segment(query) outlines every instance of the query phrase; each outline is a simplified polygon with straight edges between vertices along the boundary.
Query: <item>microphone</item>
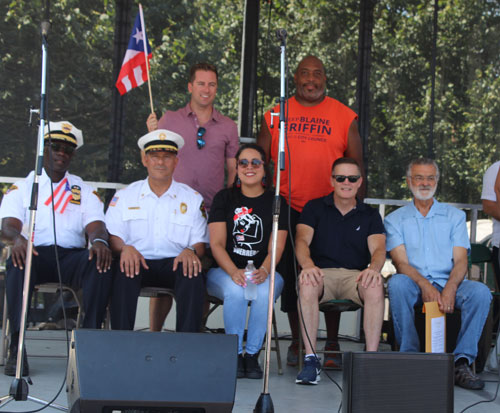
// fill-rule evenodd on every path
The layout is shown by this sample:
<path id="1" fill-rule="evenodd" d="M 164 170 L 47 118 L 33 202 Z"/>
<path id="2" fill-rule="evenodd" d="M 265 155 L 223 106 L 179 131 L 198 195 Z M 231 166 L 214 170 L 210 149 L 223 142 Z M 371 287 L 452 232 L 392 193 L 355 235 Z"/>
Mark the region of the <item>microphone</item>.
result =
<path id="1" fill-rule="evenodd" d="M 276 36 L 278 40 L 280 40 L 284 41 L 286 39 L 287 33 L 285 29 L 278 29 L 276 32 Z"/>
<path id="2" fill-rule="evenodd" d="M 51 24 L 49 21 L 42 21 L 41 26 L 41 33 L 43 37 L 47 37 Z"/>
<path id="3" fill-rule="evenodd" d="M 44 39 L 47 39 L 49 30 L 51 25 L 50 20 L 50 0 L 44 0 L 43 4 L 44 12 L 44 19 L 41 23 L 41 34 Z"/>

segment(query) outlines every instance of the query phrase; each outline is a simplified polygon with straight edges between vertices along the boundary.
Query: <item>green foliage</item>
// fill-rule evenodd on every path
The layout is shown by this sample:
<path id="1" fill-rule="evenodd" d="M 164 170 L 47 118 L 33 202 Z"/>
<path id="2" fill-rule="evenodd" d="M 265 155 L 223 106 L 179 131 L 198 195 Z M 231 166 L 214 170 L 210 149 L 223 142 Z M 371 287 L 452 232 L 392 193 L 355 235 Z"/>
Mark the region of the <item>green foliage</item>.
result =
<path id="1" fill-rule="evenodd" d="M 500 32 L 500 5 L 498 1 L 471 2 L 466 0 L 453 0 L 439 2 L 434 137 L 434 148 L 442 176 L 438 197 L 449 202 L 480 203 L 482 176 L 488 166 L 500 157 L 500 149 L 498 144 L 499 112 L 499 67 L 498 48 Z M 384 198 L 403 198 L 409 195 L 403 179 L 406 165 L 411 158 L 427 155 L 427 141 L 429 136 L 431 85 L 432 36 L 434 0 L 404 2 L 380 1 L 376 8 L 371 82 L 372 104 L 371 133 L 369 139 L 369 196 Z"/>
<path id="2" fill-rule="evenodd" d="M 439 5 L 434 136 L 434 147 L 442 175 L 438 197 L 449 202 L 479 202 L 482 175 L 489 165 L 500 158 L 498 139 L 500 128 L 500 60 L 497 53 L 500 40 L 500 1 L 441 0 Z M 427 154 L 430 119 L 433 0 L 379 0 L 375 7 L 371 69 L 371 127 L 368 145 L 369 197 L 402 198 L 409 196 L 403 177 L 409 159 Z M 72 164 L 72 171 L 90 180 L 105 180 L 110 146 L 112 97 L 115 80 L 112 74 L 116 2 L 95 0 L 54 0 L 50 2 L 52 26 L 49 38 L 49 115 L 52 120 L 67 118 L 84 131 L 85 144 Z M 218 66 L 220 77 L 216 107 L 236 121 L 238 114 L 244 0 L 142 0 L 147 30 L 152 44 L 151 81 L 155 110 L 159 116 L 167 109 L 177 109 L 188 102 L 187 84 L 189 66 L 204 59 Z M 254 133 L 258 134 L 262 113 L 273 105 L 279 94 L 280 55 L 275 33 L 277 28 L 286 28 L 289 96 L 294 93 L 293 74 L 300 59 L 309 54 L 317 55 L 325 62 L 328 93 L 357 111 L 356 93 L 360 0 L 275 0 L 260 2 L 257 106 Z M 0 71 L 2 78 L 0 114 L 0 175 L 23 176 L 33 167 L 37 128 L 26 128 L 29 105 L 39 106 L 40 92 L 41 41 L 38 27 L 43 14 L 41 0 L 0 0 L 2 30 L 0 34 Z M 146 131 L 145 121 L 150 111 L 147 85 L 143 85 L 126 94 L 125 128 L 122 181 L 128 182 L 145 176 L 136 142 Z M 137 0 L 132 7 L 131 20 L 135 17 L 139 5 Z"/>
<path id="3" fill-rule="evenodd" d="M 108 154 L 108 137 L 110 133 L 110 115 L 113 24 L 110 5 L 100 0 L 88 0 L 84 2 L 67 0 L 51 2 L 51 26 L 48 42 L 48 84 L 49 120 L 67 119 L 83 130 L 85 144 L 74 161 L 72 171 L 83 174 L 87 179 L 105 178 L 99 171 L 105 171 Z M 29 106 L 40 107 L 41 77 L 41 40 L 39 24 L 43 16 L 42 1 L 12 1 L 0 0 L 0 9 L 4 11 L 0 44 L 3 51 L 0 64 L 3 82 L 1 95 L 0 140 L 3 148 L 0 158 L 0 174 L 10 176 L 25 176 L 34 165 L 38 119 L 31 130 L 27 127 Z"/>
<path id="4" fill-rule="evenodd" d="M 153 58 L 151 62 L 151 83 L 156 115 L 161 116 L 167 109 L 174 110 L 184 106 L 189 100 L 187 88 L 189 69 L 192 64 L 202 61 L 207 61 L 216 64 L 219 72 L 219 87 L 215 105 L 222 113 L 236 120 L 238 116 L 239 67 L 241 58 L 241 41 L 243 21 L 243 3 L 239 1 L 222 1 L 196 0 L 168 1 L 146 0 L 142 2 L 147 30 L 153 49 Z M 127 101 L 125 149 L 125 162 L 122 181 L 129 182 L 144 176 L 144 168 L 140 162 L 136 142 L 139 137 L 147 132 L 145 122 L 150 112 L 147 85 L 128 92 Z M 135 17 L 137 9 L 135 6 L 132 13 Z"/>

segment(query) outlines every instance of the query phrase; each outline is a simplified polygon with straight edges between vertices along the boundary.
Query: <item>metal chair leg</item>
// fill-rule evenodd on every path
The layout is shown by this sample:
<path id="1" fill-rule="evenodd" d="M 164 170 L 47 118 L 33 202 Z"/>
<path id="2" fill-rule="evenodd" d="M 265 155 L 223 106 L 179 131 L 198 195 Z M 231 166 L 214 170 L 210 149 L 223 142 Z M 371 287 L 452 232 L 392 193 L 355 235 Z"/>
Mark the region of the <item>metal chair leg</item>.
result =
<path id="1" fill-rule="evenodd" d="M 6 361 L 6 357 L 8 345 L 7 340 L 8 342 L 7 335 L 8 322 L 7 313 L 7 301 L 6 292 L 4 295 L 4 300 L 2 326 L 0 349 L 0 365 L 4 365 Z"/>
<path id="2" fill-rule="evenodd" d="M 275 346 L 274 350 L 276 351 L 276 355 L 278 364 L 278 373 L 279 375 L 283 375 L 283 371 L 282 364 L 280 348 L 279 342 L 279 338 L 276 319 L 274 309 L 273 311 L 272 322 L 273 326 L 273 330 L 274 336 Z"/>

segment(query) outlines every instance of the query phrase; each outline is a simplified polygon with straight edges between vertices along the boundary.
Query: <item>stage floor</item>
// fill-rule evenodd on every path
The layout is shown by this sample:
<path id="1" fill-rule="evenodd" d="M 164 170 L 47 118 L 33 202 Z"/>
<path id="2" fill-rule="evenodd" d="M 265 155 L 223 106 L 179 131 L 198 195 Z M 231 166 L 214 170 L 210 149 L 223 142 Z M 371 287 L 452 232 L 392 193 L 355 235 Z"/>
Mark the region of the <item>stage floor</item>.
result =
<path id="1" fill-rule="evenodd" d="M 320 413 L 325 412 L 337 412 L 341 399 L 341 394 L 338 388 L 322 372 L 322 381 L 316 386 L 303 386 L 295 384 L 296 368 L 286 366 L 285 359 L 289 340 L 280 340 L 280 346 L 284 363 L 285 363 L 283 376 L 278 375 L 275 353 L 272 353 L 269 388 L 275 412 L 291 413 L 306 412 Z M 65 375 L 66 362 L 63 358 L 45 357 L 31 357 L 30 354 L 57 355 L 61 356 L 65 354 L 65 346 L 63 341 L 45 340 L 28 340 L 27 345 L 31 376 L 33 383 L 29 388 L 29 395 L 44 400 L 52 399 L 62 385 Z M 262 390 L 262 380 L 238 379 L 233 412 L 252 412 Z M 459 412 L 472 403 L 493 397 L 497 386 L 496 382 L 498 375 L 485 372 L 480 376 L 487 381 L 484 391 L 469 391 L 455 386 L 455 412 Z M 0 405 L 0 411 L 25 411 L 39 408 L 39 405 L 30 401 L 22 402 L 13 401 L 5 405 Z M 492 403 L 483 403 L 466 411 L 473 413 L 497 413 L 500 409 L 500 398 Z M 64 331 L 47 331 L 33 332 L 29 331 L 27 335 L 50 339 L 56 338 L 60 339 L 64 337 Z M 8 394 L 12 379 L 0 373 L 0 396 Z M 341 348 L 349 350 L 358 351 L 362 349 L 363 345 L 349 341 L 341 341 Z M 342 387 L 342 371 L 329 371 L 330 376 Z M 59 405 L 67 406 L 65 386 L 56 401 Z M 46 412 L 55 412 L 59 410 L 47 407 Z M 386 345 L 381 350 L 389 351 Z"/>

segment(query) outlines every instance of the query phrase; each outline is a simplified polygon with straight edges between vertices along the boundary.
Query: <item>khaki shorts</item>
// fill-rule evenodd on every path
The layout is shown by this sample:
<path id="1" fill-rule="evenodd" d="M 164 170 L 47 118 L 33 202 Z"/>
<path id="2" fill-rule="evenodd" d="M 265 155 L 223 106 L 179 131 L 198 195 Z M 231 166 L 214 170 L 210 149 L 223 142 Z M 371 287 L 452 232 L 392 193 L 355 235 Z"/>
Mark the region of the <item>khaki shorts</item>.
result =
<path id="1" fill-rule="evenodd" d="M 359 295 L 356 280 L 361 271 L 359 270 L 352 270 L 341 268 L 322 268 L 324 275 L 324 288 L 323 295 L 320 299 L 320 304 L 328 301 L 337 299 L 350 300 L 363 307 L 363 303 Z"/>

